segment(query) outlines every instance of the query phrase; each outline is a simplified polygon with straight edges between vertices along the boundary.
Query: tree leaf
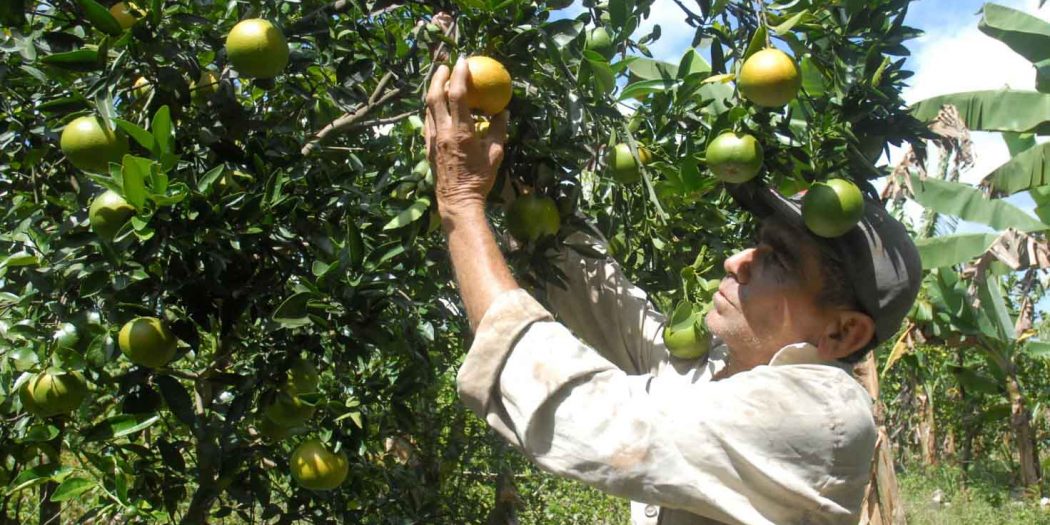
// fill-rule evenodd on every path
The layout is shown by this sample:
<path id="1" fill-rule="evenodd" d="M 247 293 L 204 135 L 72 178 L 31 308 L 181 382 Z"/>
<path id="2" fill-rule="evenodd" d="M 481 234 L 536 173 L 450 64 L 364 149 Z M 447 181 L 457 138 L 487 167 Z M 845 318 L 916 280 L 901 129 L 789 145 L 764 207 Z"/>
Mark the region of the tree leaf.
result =
<path id="1" fill-rule="evenodd" d="M 151 160 L 129 155 L 125 155 L 123 160 L 121 173 L 122 179 L 122 187 L 124 196 L 130 204 L 136 208 L 141 209 L 145 206 L 147 195 L 145 185 L 145 181 L 150 172 Z"/>
<path id="2" fill-rule="evenodd" d="M 118 36 L 122 34 L 123 30 L 120 24 L 112 15 L 106 7 L 93 0 L 78 0 L 78 3 L 83 11 L 85 16 L 91 24 L 101 31 L 113 36 Z"/>
<path id="3" fill-rule="evenodd" d="M 171 124 L 170 111 L 168 106 L 164 104 L 155 114 L 151 122 L 151 127 L 156 145 L 156 151 L 155 156 L 159 158 L 164 156 L 173 154 L 173 129 Z"/>
<path id="4" fill-rule="evenodd" d="M 936 117 L 943 104 L 950 104 L 955 106 L 969 129 L 979 131 L 996 131 L 1035 132 L 1042 135 L 1050 133 L 1050 94 L 1045 94 L 1034 91 L 1008 90 L 987 90 L 952 94 L 933 97 L 915 103 L 911 108 L 912 114 L 921 121 L 929 121 Z"/>
<path id="5" fill-rule="evenodd" d="M 383 231 L 403 227 L 414 222 L 423 217 L 429 208 L 431 203 L 429 197 L 422 197 L 416 201 L 390 221 L 383 227 Z"/>
<path id="6" fill-rule="evenodd" d="M 1050 342 L 1046 342 L 1029 339 L 1023 344 L 1023 352 L 1030 357 L 1040 359 L 1050 359 Z"/>
<path id="7" fill-rule="evenodd" d="M 108 418 L 102 422 L 90 428 L 84 435 L 84 441 L 100 441 L 118 438 L 132 434 L 140 431 L 151 426 L 161 419 L 159 415 L 139 414 L 120 414 Z"/>
<path id="8" fill-rule="evenodd" d="M 183 385 L 173 377 L 165 375 L 159 375 L 154 379 L 168 407 L 178 420 L 192 428 L 195 426 L 196 418 L 192 406 L 190 395 Z"/>
<path id="9" fill-rule="evenodd" d="M 987 274 L 984 279 L 977 282 L 978 294 L 981 300 L 981 308 L 992 324 L 998 339 L 1005 342 L 1012 342 L 1016 337 L 1014 323 L 1006 306 L 997 276 Z"/>
<path id="10" fill-rule="evenodd" d="M 746 61 L 751 56 L 755 53 L 767 47 L 767 31 L 764 25 L 759 25 L 758 29 L 754 33 L 743 56 L 742 61 Z"/>
<path id="11" fill-rule="evenodd" d="M 642 97 L 652 93 L 664 92 L 673 88 L 674 83 L 662 80 L 642 80 L 627 85 L 619 95 L 618 100 L 624 100 L 638 97 Z"/>
<path id="12" fill-rule="evenodd" d="M 307 308 L 308 302 L 313 296 L 313 292 L 299 292 L 286 299 L 274 312 L 271 317 L 276 322 L 287 328 L 293 328 L 307 325 L 311 323 L 308 314 Z"/>
<path id="13" fill-rule="evenodd" d="M 677 72 L 677 78 L 684 79 L 690 75 L 699 74 L 709 74 L 711 71 L 711 67 L 703 57 L 697 53 L 694 49 L 690 48 L 685 52 L 680 60 Z"/>
<path id="14" fill-rule="evenodd" d="M 1050 143 L 1043 143 L 1022 151 L 1020 154 L 1016 154 L 1008 161 L 995 169 L 985 177 L 984 181 L 996 194 L 1009 195 L 1041 186 L 1050 185 Z"/>
<path id="15" fill-rule="evenodd" d="M 969 221 L 984 224 L 996 230 L 1004 230 L 1011 227 L 1028 233 L 1047 230 L 1050 226 L 1037 220 L 1012 204 L 999 199 L 989 199 L 980 191 L 966 184 L 929 178 L 924 181 L 912 173 L 911 180 L 915 192 L 914 199 L 923 206 L 942 214 L 951 215 Z"/>
<path id="16" fill-rule="evenodd" d="M 86 48 L 67 52 L 51 54 L 41 58 L 40 61 L 44 64 L 68 70 L 82 72 L 95 71 L 104 67 L 104 63 L 101 62 L 99 50 Z"/>
<path id="17" fill-rule="evenodd" d="M 985 3 L 982 9 L 983 15 L 978 25 L 978 29 L 985 34 L 1001 41 L 1029 61 L 1034 63 L 1050 58 L 1050 25 L 1039 18 L 1018 10 L 1008 7 L 991 3 Z"/>
<path id="18" fill-rule="evenodd" d="M 198 181 L 197 187 L 199 192 L 207 193 L 212 184 L 220 177 L 224 174 L 224 166 L 220 164 L 203 175 Z"/>
<path id="19" fill-rule="evenodd" d="M 126 133 L 130 136 L 145 149 L 151 151 L 154 149 L 155 142 L 153 136 L 145 129 L 133 123 L 120 119 L 114 119 L 115 126 Z"/>
<path id="20" fill-rule="evenodd" d="M 51 496 L 50 500 L 54 502 L 60 502 L 72 499 L 92 489 L 97 486 L 95 482 L 87 479 L 76 477 L 71 477 L 64 480 L 55 490 Z"/>
<path id="21" fill-rule="evenodd" d="M 915 240 L 924 269 L 947 267 L 969 261 L 983 254 L 999 236 L 994 233 L 979 233 L 975 234 L 959 234 Z"/>
<path id="22" fill-rule="evenodd" d="M 808 9 L 804 9 L 780 24 L 772 27 L 773 32 L 778 35 L 783 35 L 790 32 L 803 18 L 809 15 Z"/>
<path id="23" fill-rule="evenodd" d="M 627 67 L 636 76 L 643 80 L 672 80 L 677 78 L 678 66 L 668 63 L 642 57 L 638 57 L 631 60 Z"/>

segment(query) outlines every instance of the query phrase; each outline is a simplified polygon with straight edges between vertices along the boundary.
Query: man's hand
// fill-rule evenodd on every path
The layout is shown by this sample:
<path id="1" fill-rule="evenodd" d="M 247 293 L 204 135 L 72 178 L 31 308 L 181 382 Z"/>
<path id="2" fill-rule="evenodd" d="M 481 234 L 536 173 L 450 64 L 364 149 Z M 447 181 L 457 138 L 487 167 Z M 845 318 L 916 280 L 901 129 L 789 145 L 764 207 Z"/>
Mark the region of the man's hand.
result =
<path id="1" fill-rule="evenodd" d="M 443 218 L 449 218 L 465 211 L 479 208 L 483 210 L 486 197 L 493 186 L 498 167 L 503 157 L 503 143 L 506 133 L 508 115 L 506 110 L 492 119 L 487 133 L 480 138 L 475 137 L 474 129 L 475 123 L 466 102 L 466 97 L 469 72 L 465 59 L 461 58 L 451 73 L 447 66 L 441 65 L 432 77 L 428 92 L 425 134 L 428 157 L 435 175 L 438 209 Z"/>

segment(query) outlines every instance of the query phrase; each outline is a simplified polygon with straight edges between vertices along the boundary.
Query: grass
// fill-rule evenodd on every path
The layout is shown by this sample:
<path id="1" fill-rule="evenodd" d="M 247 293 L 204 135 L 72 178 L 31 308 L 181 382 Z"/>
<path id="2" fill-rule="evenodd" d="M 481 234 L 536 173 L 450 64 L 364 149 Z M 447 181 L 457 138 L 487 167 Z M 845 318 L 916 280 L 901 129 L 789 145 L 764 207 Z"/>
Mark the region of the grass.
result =
<path id="1" fill-rule="evenodd" d="M 898 479 L 909 525 L 1050 525 L 1050 508 L 1040 508 L 1038 496 L 1023 496 L 1011 492 L 1012 482 L 1005 470 L 992 470 L 978 465 L 972 469 L 969 480 L 964 486 L 961 469 L 954 467 L 934 467 L 898 470 Z M 943 492 L 942 503 L 937 505 L 933 500 L 937 490 Z"/>

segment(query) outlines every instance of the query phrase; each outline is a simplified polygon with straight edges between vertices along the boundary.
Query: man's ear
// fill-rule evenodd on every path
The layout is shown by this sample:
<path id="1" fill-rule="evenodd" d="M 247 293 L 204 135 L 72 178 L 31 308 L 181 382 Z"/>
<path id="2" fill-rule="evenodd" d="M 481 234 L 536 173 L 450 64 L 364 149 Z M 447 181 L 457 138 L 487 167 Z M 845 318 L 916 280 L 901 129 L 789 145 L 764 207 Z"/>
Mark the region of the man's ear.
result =
<path id="1" fill-rule="evenodd" d="M 866 314 L 853 310 L 843 310 L 834 314 L 831 320 L 826 326 L 817 346 L 819 355 L 826 360 L 833 360 L 845 357 L 866 346 L 874 336 L 875 328 L 873 319 Z"/>

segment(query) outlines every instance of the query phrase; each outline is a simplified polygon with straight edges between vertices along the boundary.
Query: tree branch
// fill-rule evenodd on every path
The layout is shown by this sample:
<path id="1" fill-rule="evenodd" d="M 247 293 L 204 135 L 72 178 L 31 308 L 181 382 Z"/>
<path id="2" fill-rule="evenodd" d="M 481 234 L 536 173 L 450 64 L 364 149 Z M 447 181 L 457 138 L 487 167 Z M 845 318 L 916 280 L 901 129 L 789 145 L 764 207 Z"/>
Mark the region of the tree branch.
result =
<path id="1" fill-rule="evenodd" d="M 380 80 L 376 88 L 370 96 L 368 102 L 360 106 L 352 112 L 348 112 L 333 121 L 314 134 L 306 143 L 301 150 L 302 155 L 307 156 L 318 148 L 320 143 L 331 135 L 346 131 L 351 128 L 374 109 L 400 94 L 402 88 L 395 88 L 384 93 L 382 92 L 393 77 L 393 73 L 387 72 Z"/>

